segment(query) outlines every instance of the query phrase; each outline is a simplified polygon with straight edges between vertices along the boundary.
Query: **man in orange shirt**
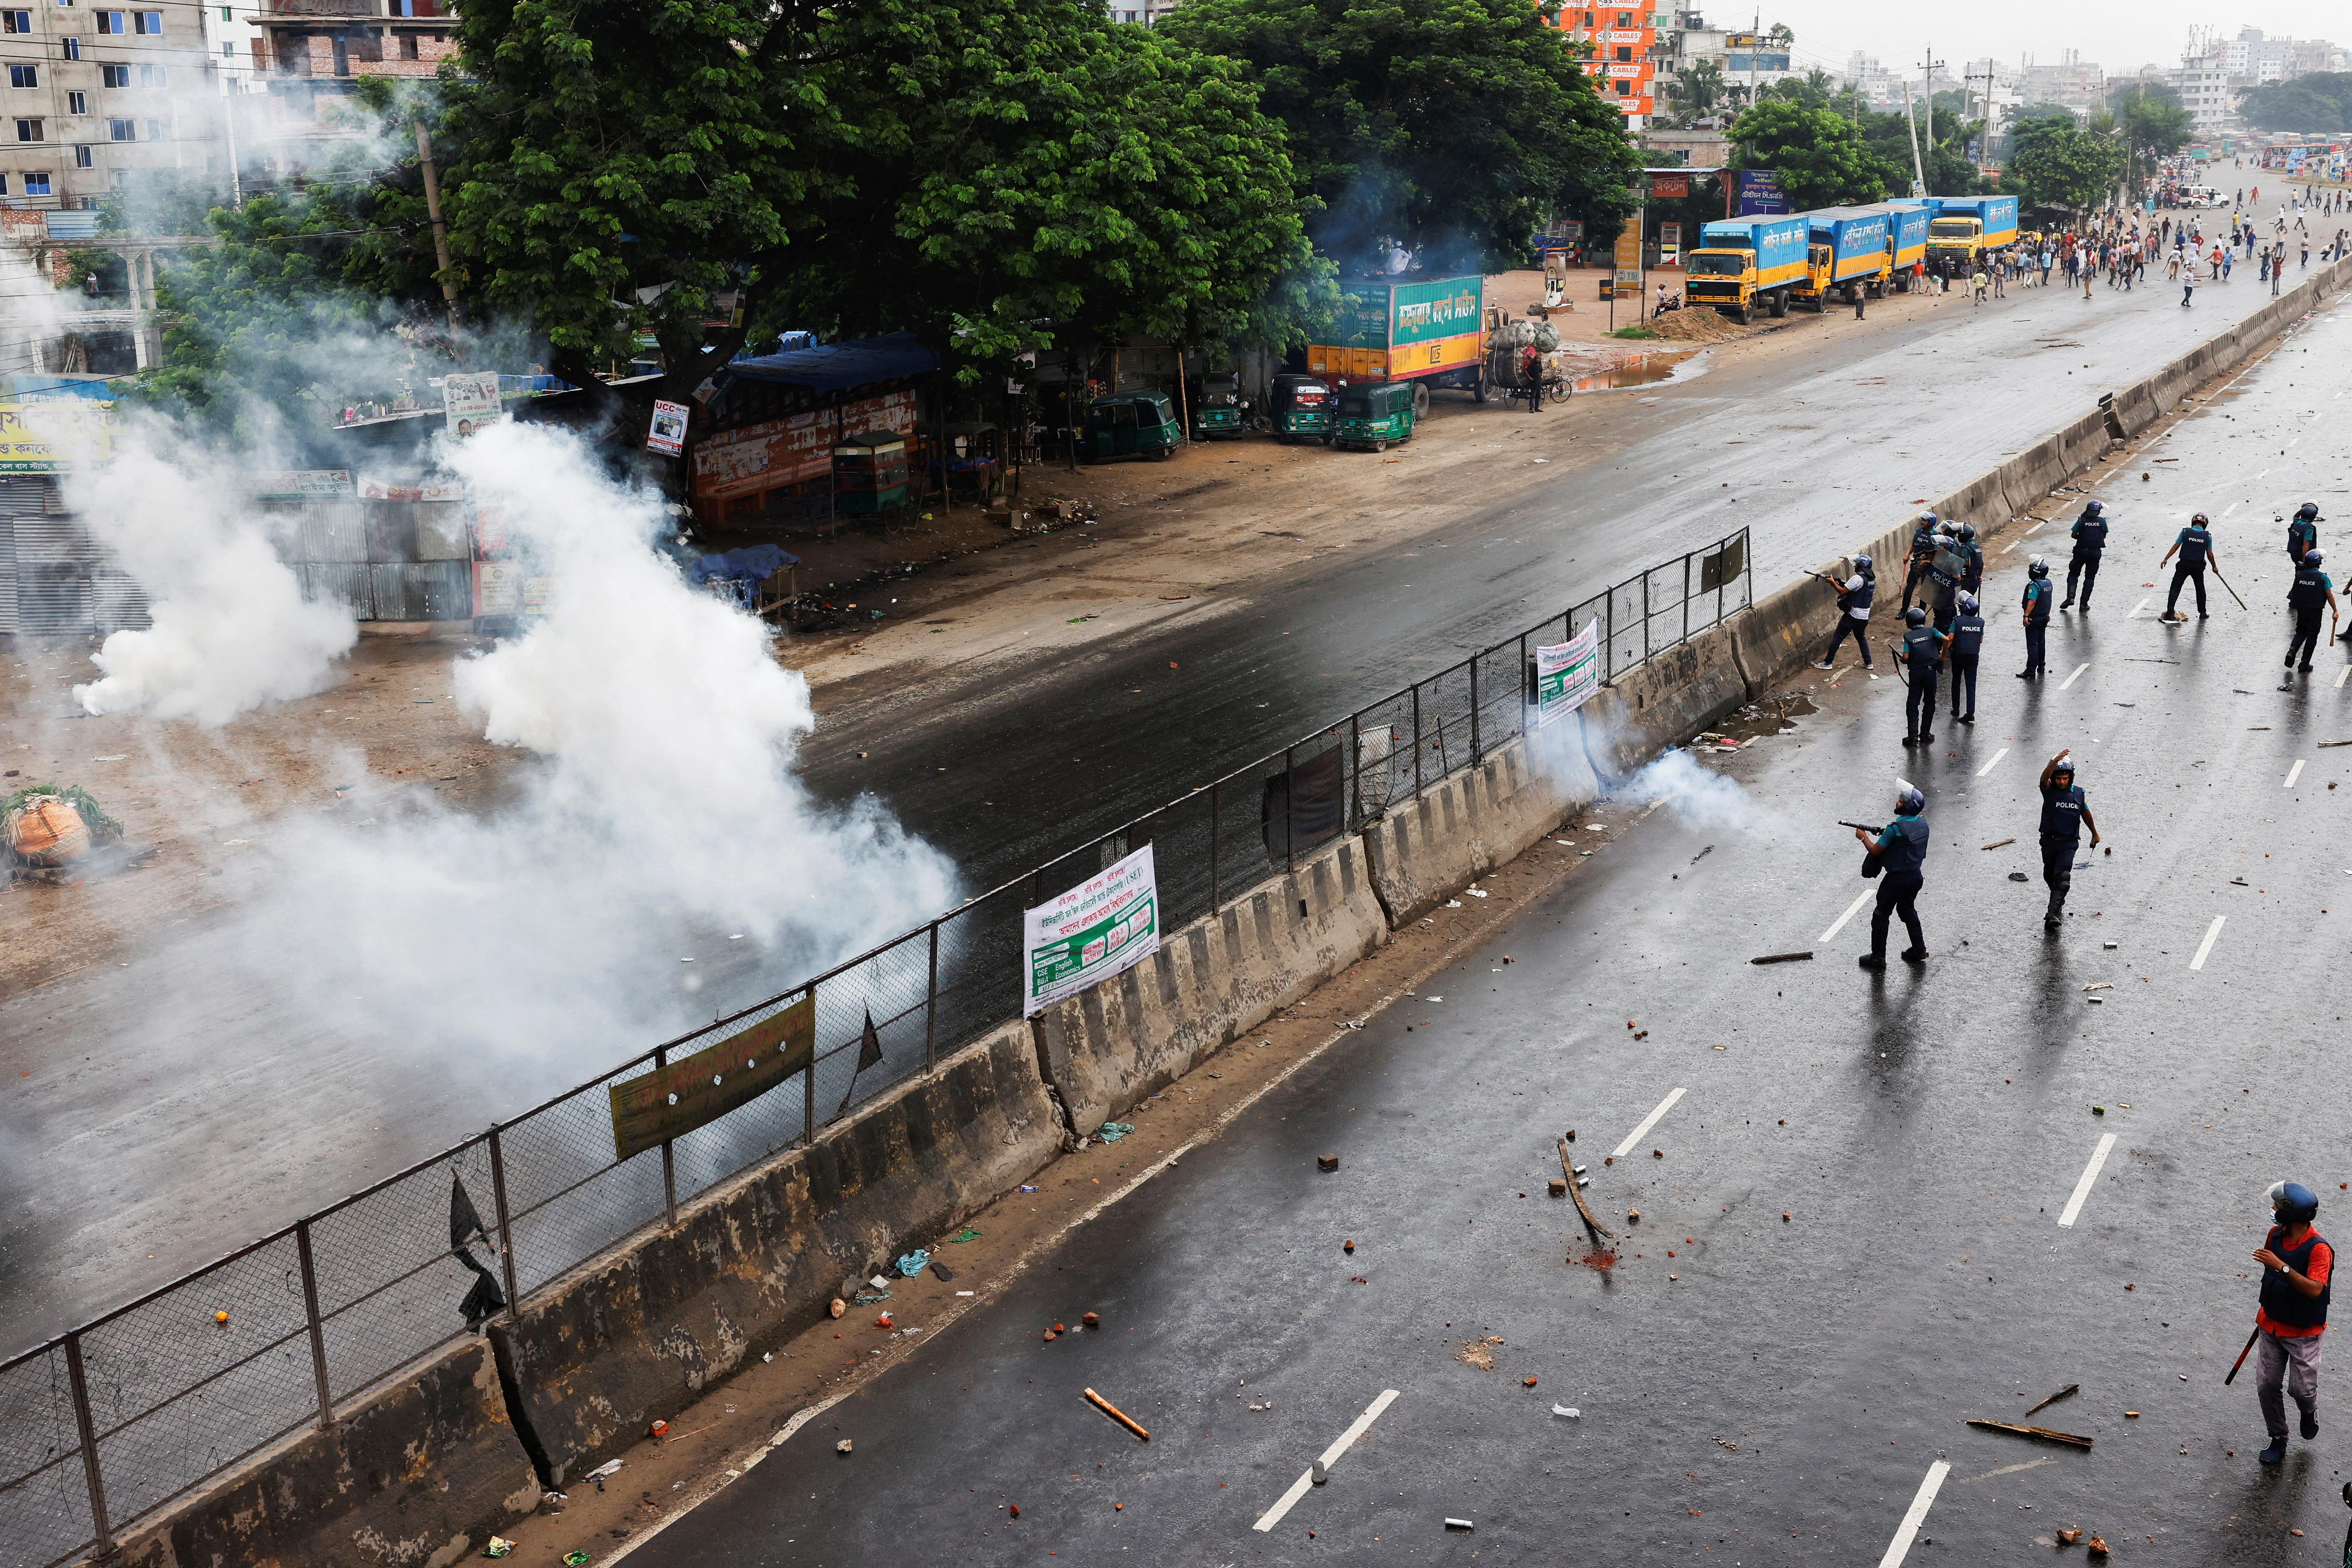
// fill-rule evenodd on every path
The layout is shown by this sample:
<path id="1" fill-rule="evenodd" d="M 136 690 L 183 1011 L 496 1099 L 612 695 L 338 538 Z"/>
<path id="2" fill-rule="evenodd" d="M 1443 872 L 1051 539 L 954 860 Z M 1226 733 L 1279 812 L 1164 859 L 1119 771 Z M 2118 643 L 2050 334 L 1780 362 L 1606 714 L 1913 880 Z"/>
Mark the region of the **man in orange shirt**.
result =
<path id="1" fill-rule="evenodd" d="M 2281 1384 L 2294 1399 L 2301 1412 L 2300 1432 L 2307 1441 L 2316 1436 L 2315 1393 L 2332 1269 L 2332 1248 L 2312 1227 L 2319 1205 L 2315 1194 L 2299 1184 L 2282 1182 L 2268 1189 L 2277 1222 L 2252 1258 L 2263 1268 L 2257 1314 L 2259 1348 L 2255 1385 L 2271 1442 L 2258 1456 L 2263 1464 L 2279 1464 L 2285 1457 L 2288 1436 Z"/>

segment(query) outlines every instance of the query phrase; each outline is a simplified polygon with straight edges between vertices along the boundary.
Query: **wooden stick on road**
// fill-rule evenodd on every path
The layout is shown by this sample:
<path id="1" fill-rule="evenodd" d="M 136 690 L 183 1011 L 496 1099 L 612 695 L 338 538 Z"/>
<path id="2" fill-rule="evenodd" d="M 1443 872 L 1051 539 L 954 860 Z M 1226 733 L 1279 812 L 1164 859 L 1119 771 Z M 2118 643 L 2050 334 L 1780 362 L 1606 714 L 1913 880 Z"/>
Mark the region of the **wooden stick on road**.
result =
<path id="1" fill-rule="evenodd" d="M 1149 1442 L 1150 1435 L 1147 1430 L 1104 1398 L 1090 1386 L 1084 1390 L 1084 1397 L 1097 1408 L 1122 1425 L 1140 1440 Z"/>
<path id="2" fill-rule="evenodd" d="M 1591 1236 L 1592 1244 L 1597 1247 L 1603 1237 L 1614 1240 L 1614 1234 L 1600 1225 L 1590 1210 L 1581 1195 L 1578 1178 L 1566 1140 L 1555 1140 L 1568 1184 L 1568 1190 Z"/>
<path id="3" fill-rule="evenodd" d="M 1979 1418 L 1970 1418 L 1965 1423 L 1971 1426 L 2024 1436 L 2079 1447 L 2087 1450 L 2093 1447 L 2094 1439 L 2088 1436 L 2061 1432 L 2053 1429 Z"/>

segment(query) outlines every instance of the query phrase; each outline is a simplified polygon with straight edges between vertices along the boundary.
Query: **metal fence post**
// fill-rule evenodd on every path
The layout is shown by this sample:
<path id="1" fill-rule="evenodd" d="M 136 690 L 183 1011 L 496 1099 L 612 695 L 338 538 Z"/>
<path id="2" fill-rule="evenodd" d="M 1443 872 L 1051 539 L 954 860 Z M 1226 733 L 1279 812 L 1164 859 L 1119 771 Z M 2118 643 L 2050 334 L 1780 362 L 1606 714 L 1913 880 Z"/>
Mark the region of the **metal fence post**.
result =
<path id="1" fill-rule="evenodd" d="M 1295 773 L 1294 766 L 1295 746 L 1286 746 L 1285 753 L 1285 865 L 1286 873 L 1294 868 L 1295 797 Z"/>
<path id="2" fill-rule="evenodd" d="M 814 1075 L 816 1061 L 816 1041 L 814 1016 L 812 1021 L 812 1047 L 810 1061 L 804 1071 L 804 1143 L 813 1147 L 816 1124 Z M 813 999 L 813 990 L 807 993 Z M 812 1015 L 815 1011 L 812 1001 Z"/>
<path id="3" fill-rule="evenodd" d="M 934 921 L 929 928 L 929 946 L 926 1015 L 925 1063 L 927 1069 L 934 1064 L 935 1056 L 938 989 L 938 970 L 940 934 L 940 921 Z"/>
<path id="4" fill-rule="evenodd" d="M 319 1405 L 320 1430 L 326 1431 L 333 1427 L 332 1400 L 319 1301 L 312 1246 L 309 1220 L 297 1221 L 296 1231 L 298 1256 Z"/>
<path id="5" fill-rule="evenodd" d="M 1486 750 L 1478 744 L 1478 656 L 1475 653 L 1470 656 L 1470 766 L 1475 767 L 1487 759 Z"/>
<path id="6" fill-rule="evenodd" d="M 1645 662 L 1651 656 L 1651 611 L 1649 572 L 1645 569 L 1641 575 L 1642 593 L 1643 644 L 1643 658 Z"/>
<path id="7" fill-rule="evenodd" d="M 1210 908 L 1213 912 L 1221 906 L 1220 858 L 1221 846 L 1221 780 L 1210 785 L 1211 835 L 1211 894 Z"/>
<path id="8" fill-rule="evenodd" d="M 1606 592 L 1606 632 L 1608 649 L 1606 663 L 1606 679 L 1613 680 L 1614 673 L 1615 632 L 1614 615 L 1616 595 L 1613 588 Z"/>
<path id="9" fill-rule="evenodd" d="M 520 1327 L 519 1295 L 509 1206 L 502 1154 L 501 1128 L 493 1122 L 488 1136 L 494 1202 L 499 1232 L 499 1241 L 510 1322 Z"/>
<path id="10" fill-rule="evenodd" d="M 1415 794 L 1419 795 L 1423 787 L 1422 750 L 1423 746 L 1421 718 L 1421 686 L 1417 681 L 1412 688 L 1412 710 L 1413 742 Z"/>
<path id="11" fill-rule="evenodd" d="M 664 1139 L 662 1145 L 662 1166 L 665 1200 L 666 1225 L 674 1226 L 676 1223 L 676 1191 L 673 1140 Z M 657 1072 L 667 1066 L 667 1047 L 656 1047 L 654 1061 Z M 811 1073 L 814 1069 L 814 1052 Z"/>
<path id="12" fill-rule="evenodd" d="M 96 1538 L 97 1555 L 102 1558 L 116 1555 L 117 1547 L 112 1536 L 105 1499 L 94 1421 L 92 1417 L 79 1331 L 66 1335 L 64 1348 L 85 1468 L 87 1487 Z"/>
<path id="13" fill-rule="evenodd" d="M 1353 826 L 1360 826 L 1362 822 L 1361 797 L 1362 794 L 1360 744 L 1360 711 L 1350 714 L 1349 724 L 1349 787 L 1353 796 L 1352 806 L 1343 795 L 1343 819 Z"/>
<path id="14" fill-rule="evenodd" d="M 1685 641 L 1689 638 L 1691 629 L 1689 621 L 1691 593 L 1690 572 L 1693 556 L 1687 552 L 1682 562 L 1683 574 L 1682 595 L 1683 624 L 1682 639 Z"/>

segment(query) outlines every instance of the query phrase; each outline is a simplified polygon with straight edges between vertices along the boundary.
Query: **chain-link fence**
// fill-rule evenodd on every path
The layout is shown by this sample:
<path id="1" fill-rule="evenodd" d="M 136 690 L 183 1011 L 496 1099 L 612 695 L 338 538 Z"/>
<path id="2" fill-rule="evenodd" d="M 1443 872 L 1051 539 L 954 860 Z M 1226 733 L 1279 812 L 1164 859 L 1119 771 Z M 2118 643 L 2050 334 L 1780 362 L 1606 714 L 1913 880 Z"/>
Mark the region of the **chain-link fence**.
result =
<path id="1" fill-rule="evenodd" d="M 905 934 L 734 1016 L 691 1032 L 0 1367 L 0 1568 L 47 1568 L 111 1544 L 120 1524 L 154 1511 L 286 1435 L 320 1424 L 376 1384 L 518 1305 L 526 1296 L 717 1184 L 795 1145 L 955 1048 L 1018 1016 L 1024 911 L 1150 842 L 1162 931 L 1178 928 L 1489 753 L 1522 731 L 1533 651 L 1596 625 L 1604 681 L 1725 619 L 1751 603 L 1746 531 L 1651 570 L 1185 795 Z M 733 1110 L 658 1147 L 618 1157 L 611 1090 L 686 1055 L 741 1035 L 812 997 L 815 1034 L 810 1066 Z"/>

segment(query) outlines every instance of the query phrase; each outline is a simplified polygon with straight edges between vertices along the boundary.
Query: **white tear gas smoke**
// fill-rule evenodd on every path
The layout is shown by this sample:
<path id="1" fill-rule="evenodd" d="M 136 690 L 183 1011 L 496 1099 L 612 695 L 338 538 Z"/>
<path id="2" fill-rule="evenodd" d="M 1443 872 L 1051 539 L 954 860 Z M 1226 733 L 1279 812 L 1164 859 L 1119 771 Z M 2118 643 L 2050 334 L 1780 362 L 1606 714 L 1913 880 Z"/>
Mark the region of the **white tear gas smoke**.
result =
<path id="1" fill-rule="evenodd" d="M 1638 771 L 1615 792 L 1620 803 L 1639 807 L 1664 801 L 1676 817 L 1693 827 L 1738 833 L 1749 831 L 1763 825 L 1764 817 L 1746 790 L 1738 782 L 1701 766 L 1686 750 L 1670 749 Z"/>
<path id="2" fill-rule="evenodd" d="M 548 584 L 548 612 L 484 655 L 457 659 L 448 687 L 488 741 L 538 753 L 508 767 L 510 798 L 477 815 L 449 807 L 429 789 L 365 775 L 366 761 L 321 740 L 364 790 L 328 811 L 291 813 L 268 826 L 259 858 L 226 884 L 239 898 L 239 971 L 210 984 L 290 1008 L 318 1031 L 450 1066 L 469 1089 L 496 1083 L 538 1093 L 590 1074 L 663 1037 L 749 1002 L 918 924 L 952 904 L 958 878 L 944 855 L 909 836 L 870 797 L 839 808 L 816 801 L 793 771 L 796 746 L 814 722 L 806 680 L 774 659 L 765 623 L 689 585 L 651 543 L 667 520 L 660 497 L 615 487 L 579 438 L 537 426 L 500 425 L 445 454 Z M 165 647 L 163 607 L 184 605 L 186 626 L 228 628 L 185 640 L 292 689 L 313 689 L 322 642 L 274 636 L 270 618 L 236 615 L 248 536 L 215 526 L 199 530 L 180 569 L 191 593 L 158 607 L 157 642 Z M 729 996 L 694 995 L 709 971 L 723 971 Z M 182 685 L 184 711 L 205 712 Z"/>
<path id="3" fill-rule="evenodd" d="M 871 797 L 837 810 L 816 802 L 793 771 L 795 747 L 814 723 L 805 679 L 775 662 L 765 623 L 689 585 L 650 543 L 667 520 L 658 496 L 616 489 L 574 437 L 508 424 L 476 436 L 446 455 L 482 508 L 492 508 L 550 590 L 548 613 L 485 655 L 457 661 L 452 689 L 490 742 L 530 749 L 543 759 L 515 804 L 477 817 L 422 799 L 373 808 L 373 828 L 296 818 L 275 838 L 276 886 L 267 900 L 324 988 L 366 995 L 380 1027 L 387 1012 L 446 1049 L 566 1062 L 567 1075 L 586 1073 L 712 1011 L 688 1000 L 700 980 L 678 960 L 699 953 L 707 964 L 740 931 L 765 952 L 759 991 L 772 990 L 916 925 L 952 903 L 957 876 L 945 856 L 907 835 Z"/>
<path id="4" fill-rule="evenodd" d="M 305 599 L 300 581 L 273 549 L 261 516 L 243 499 L 247 477 L 182 439 L 158 419 L 132 420 L 119 432 L 114 462 L 68 476 L 65 497 L 94 537 L 110 548 L 149 595 L 152 625 L 111 633 L 92 658 L 103 679 L 73 689 L 75 698 L 92 715 L 137 711 L 216 726 L 254 707 L 321 691 L 336 679 L 333 661 L 353 647 L 358 628 L 342 606 Z"/>

